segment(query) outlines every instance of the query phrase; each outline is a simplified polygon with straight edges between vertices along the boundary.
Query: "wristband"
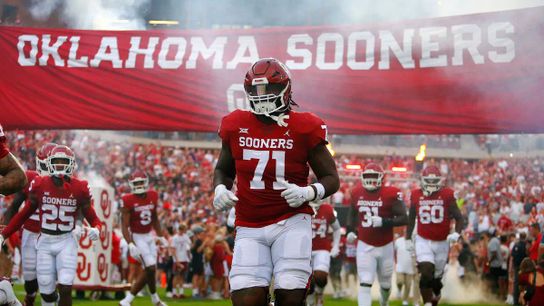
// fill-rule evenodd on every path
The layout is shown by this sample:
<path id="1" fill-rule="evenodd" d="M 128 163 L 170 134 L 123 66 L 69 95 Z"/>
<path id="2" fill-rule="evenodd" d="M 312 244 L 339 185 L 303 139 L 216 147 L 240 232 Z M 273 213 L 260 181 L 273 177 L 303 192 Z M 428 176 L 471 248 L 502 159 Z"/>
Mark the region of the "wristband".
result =
<path id="1" fill-rule="evenodd" d="M 309 185 L 313 187 L 316 195 L 314 200 L 319 200 L 323 199 L 323 198 L 325 194 L 325 190 L 324 186 L 320 183 L 315 183 L 313 184 Z"/>

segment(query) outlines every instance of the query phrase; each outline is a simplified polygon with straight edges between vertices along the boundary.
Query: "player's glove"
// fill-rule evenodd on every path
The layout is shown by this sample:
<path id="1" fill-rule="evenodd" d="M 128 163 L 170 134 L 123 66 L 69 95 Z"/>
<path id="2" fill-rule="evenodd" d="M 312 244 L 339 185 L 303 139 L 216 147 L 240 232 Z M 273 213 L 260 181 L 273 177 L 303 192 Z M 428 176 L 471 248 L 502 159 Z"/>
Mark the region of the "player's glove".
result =
<path id="1" fill-rule="evenodd" d="M 237 201 L 239 200 L 233 192 L 227 189 L 225 185 L 221 184 L 217 186 L 216 185 L 213 203 L 214 208 L 217 210 L 221 211 L 229 209 L 234 206 Z"/>
<path id="2" fill-rule="evenodd" d="M 407 251 L 412 254 L 414 253 L 414 245 L 411 239 L 407 239 L 406 241 L 405 239 L 405 247 L 406 251 Z"/>
<path id="3" fill-rule="evenodd" d="M 99 229 L 92 227 L 93 228 L 89 228 L 88 232 L 88 236 L 91 241 L 95 241 L 99 239 L 100 235 L 100 233 Z"/>
<path id="4" fill-rule="evenodd" d="M 315 197 L 315 193 L 314 189 L 310 186 L 301 187 L 295 184 L 292 184 L 285 181 L 279 181 L 279 183 L 283 185 L 286 189 L 280 194 L 287 202 L 290 207 L 295 208 L 299 207 L 305 202 L 313 200 Z"/>
<path id="5" fill-rule="evenodd" d="M 330 256 L 333 258 L 336 258 L 339 254 L 340 253 L 339 246 L 333 246 L 330 252 Z"/>
<path id="6" fill-rule="evenodd" d="M 447 239 L 449 243 L 454 243 L 458 242 L 459 238 L 460 240 L 461 235 L 459 233 L 455 232 L 452 233 L 447 236 Z"/>
<path id="7" fill-rule="evenodd" d="M 373 216 L 371 217 L 372 227 L 382 227 L 383 225 L 383 221 L 382 217 L 377 216 Z"/>
<path id="8" fill-rule="evenodd" d="M 5 238 L 1 235 L 0 236 L 0 248 L 3 247 L 3 246 L 5 242 Z"/>
<path id="9" fill-rule="evenodd" d="M 76 241 L 77 243 L 80 239 L 82 234 L 82 227 L 80 225 L 76 225 L 73 231 L 72 230 L 72 235 Z"/>
<path id="10" fill-rule="evenodd" d="M 168 241 L 165 237 L 159 236 L 161 237 L 157 237 L 156 240 L 158 243 L 164 246 L 167 246 L 168 245 Z"/>
<path id="11" fill-rule="evenodd" d="M 352 243 L 356 241 L 357 239 L 357 235 L 355 233 L 351 232 L 349 233 L 348 233 L 346 238 L 348 243 Z"/>
<path id="12" fill-rule="evenodd" d="M 140 252 L 138 248 L 134 243 L 135 242 L 131 242 L 130 244 L 129 242 L 129 253 L 131 257 L 136 258 L 140 255 Z"/>

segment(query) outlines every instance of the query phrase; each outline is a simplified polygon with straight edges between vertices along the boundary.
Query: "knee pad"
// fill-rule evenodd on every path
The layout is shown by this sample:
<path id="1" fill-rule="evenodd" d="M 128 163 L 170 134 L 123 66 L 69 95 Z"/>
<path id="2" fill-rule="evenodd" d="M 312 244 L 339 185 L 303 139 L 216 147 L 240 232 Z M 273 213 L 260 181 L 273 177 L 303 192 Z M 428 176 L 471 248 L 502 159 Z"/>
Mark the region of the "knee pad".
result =
<path id="1" fill-rule="evenodd" d="M 57 292 L 52 292 L 54 293 L 48 294 L 41 293 L 41 296 L 44 301 L 49 303 L 53 303 L 57 302 L 58 298 L 58 296 Z"/>
<path id="2" fill-rule="evenodd" d="M 41 274 L 43 275 L 38 275 L 38 279 L 37 280 L 39 285 L 39 289 L 42 294 L 48 295 L 54 293 L 56 289 L 56 281 L 53 274 L 46 274 L 48 275 Z"/>

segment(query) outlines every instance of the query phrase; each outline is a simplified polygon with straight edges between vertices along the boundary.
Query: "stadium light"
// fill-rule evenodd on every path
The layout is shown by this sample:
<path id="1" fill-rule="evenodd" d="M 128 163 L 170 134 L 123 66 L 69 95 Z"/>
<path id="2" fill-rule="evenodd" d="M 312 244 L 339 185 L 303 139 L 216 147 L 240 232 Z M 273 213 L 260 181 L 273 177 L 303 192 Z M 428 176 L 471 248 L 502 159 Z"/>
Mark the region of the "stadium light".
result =
<path id="1" fill-rule="evenodd" d="M 426 156 L 426 144 L 422 144 L 420 147 L 419 151 L 415 158 L 416 161 L 420 162 L 424 160 Z"/>
<path id="2" fill-rule="evenodd" d="M 179 21 L 173 20 L 149 20 L 148 23 L 152 25 L 178 25 L 179 23 Z"/>
<path id="3" fill-rule="evenodd" d="M 395 172 L 406 172 L 407 170 L 407 168 L 405 167 L 392 167 L 392 171 Z"/>
<path id="4" fill-rule="evenodd" d="M 346 170 L 360 170 L 362 169 L 362 165 L 358 164 L 346 164 L 345 166 Z"/>

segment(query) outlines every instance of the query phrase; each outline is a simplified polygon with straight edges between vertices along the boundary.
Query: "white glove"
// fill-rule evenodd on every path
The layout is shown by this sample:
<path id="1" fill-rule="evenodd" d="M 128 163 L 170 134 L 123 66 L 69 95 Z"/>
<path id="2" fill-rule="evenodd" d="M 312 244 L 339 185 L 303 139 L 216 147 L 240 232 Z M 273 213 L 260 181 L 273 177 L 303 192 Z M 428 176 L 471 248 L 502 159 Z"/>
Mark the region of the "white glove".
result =
<path id="1" fill-rule="evenodd" d="M 377 216 L 373 216 L 371 217 L 372 227 L 382 227 L 383 223 L 383 221 L 382 217 Z"/>
<path id="2" fill-rule="evenodd" d="M 93 227 L 89 229 L 88 236 L 91 241 L 95 241 L 99 239 L 100 235 L 100 233 L 99 229 Z"/>
<path id="3" fill-rule="evenodd" d="M 129 253 L 131 257 L 136 258 L 140 255 L 140 252 L 138 248 L 134 243 L 135 242 L 131 242 L 130 244 L 129 242 Z"/>
<path id="4" fill-rule="evenodd" d="M 1 235 L 0 236 L 0 248 L 3 247 L 3 246 L 5 242 L 5 238 Z"/>
<path id="5" fill-rule="evenodd" d="M 452 233 L 447 236 L 447 239 L 449 243 L 454 243 L 458 242 L 459 238 L 460 240 L 461 235 L 459 233 L 455 232 Z"/>
<path id="6" fill-rule="evenodd" d="M 314 189 L 310 186 L 301 187 L 295 184 L 292 184 L 285 181 L 279 181 L 279 183 L 283 185 L 286 189 L 280 194 L 287 202 L 290 207 L 296 208 L 302 205 L 302 204 L 315 198 L 315 193 Z"/>
<path id="7" fill-rule="evenodd" d="M 414 245 L 411 239 L 407 239 L 406 241 L 405 239 L 405 247 L 406 251 L 407 251 L 412 254 L 414 253 Z"/>
<path id="8" fill-rule="evenodd" d="M 72 230 L 72 235 L 76 241 L 77 242 L 79 242 L 80 239 L 82 234 L 82 227 L 80 225 L 76 225 L 73 231 Z"/>
<path id="9" fill-rule="evenodd" d="M 330 256 L 333 258 L 335 258 L 339 255 L 340 251 L 338 246 L 333 246 L 330 252 Z"/>
<path id="10" fill-rule="evenodd" d="M 352 243 L 356 241 L 357 239 L 357 235 L 355 233 L 351 232 L 347 234 L 347 241 L 348 243 Z"/>
<path id="11" fill-rule="evenodd" d="M 158 237 L 157 236 L 156 241 L 160 243 L 161 245 L 166 246 L 168 245 L 168 240 L 164 237 Z"/>
<path id="12" fill-rule="evenodd" d="M 213 203 L 214 208 L 219 211 L 221 211 L 229 209 L 234 206 L 237 201 L 239 200 L 233 192 L 227 189 L 225 185 L 221 184 L 217 186 L 216 185 Z"/>

